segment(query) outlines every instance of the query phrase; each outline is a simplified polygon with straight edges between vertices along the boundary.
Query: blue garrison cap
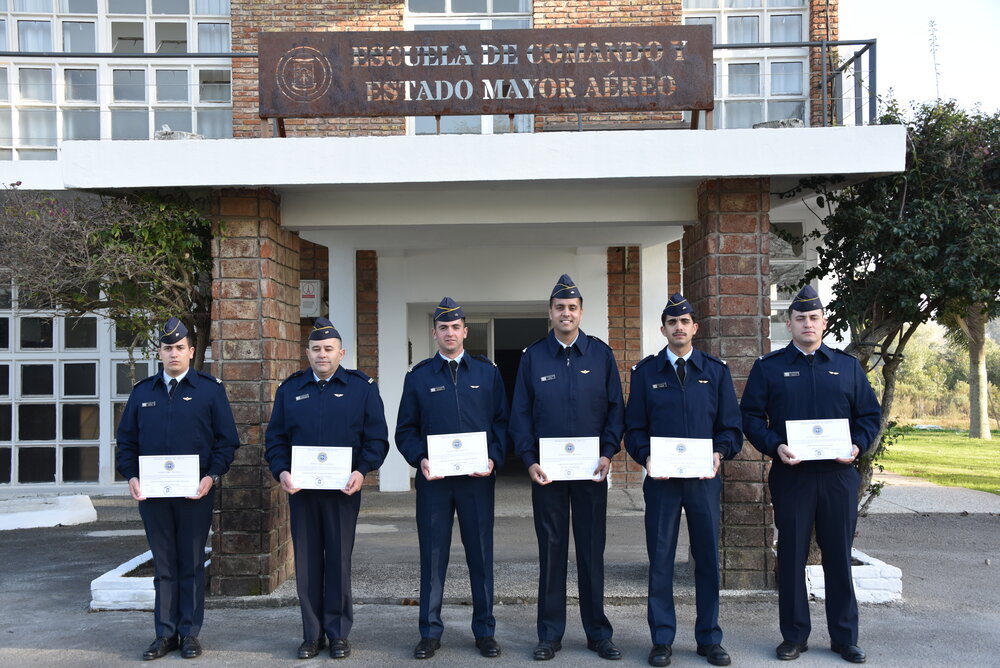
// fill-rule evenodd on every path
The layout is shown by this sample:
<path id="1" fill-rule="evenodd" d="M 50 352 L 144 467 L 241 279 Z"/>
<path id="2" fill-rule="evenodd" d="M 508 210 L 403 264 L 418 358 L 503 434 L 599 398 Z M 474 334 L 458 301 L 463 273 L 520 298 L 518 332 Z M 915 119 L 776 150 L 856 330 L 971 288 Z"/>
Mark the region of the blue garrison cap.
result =
<path id="1" fill-rule="evenodd" d="M 160 339 L 160 343 L 173 345 L 182 339 L 188 336 L 188 330 L 184 324 L 177 317 L 170 317 L 165 324 Z"/>
<path id="2" fill-rule="evenodd" d="M 341 339 L 342 337 L 332 324 L 330 320 L 324 317 L 319 317 L 314 320 L 313 327 L 309 336 L 309 340 L 323 340 L 333 338 Z"/>
<path id="3" fill-rule="evenodd" d="M 563 274 L 558 280 L 551 293 L 550 298 L 564 299 L 581 298 L 582 300 L 582 295 L 573 281 L 567 274 Z"/>
<path id="4" fill-rule="evenodd" d="M 449 297 L 444 297 L 435 309 L 433 320 L 436 322 L 450 322 L 467 317 L 461 307 L 454 300 Z"/>
<path id="5" fill-rule="evenodd" d="M 823 305 L 819 298 L 818 294 L 812 286 L 806 284 L 793 299 L 789 310 L 805 312 L 824 309 Z"/>
<path id="6" fill-rule="evenodd" d="M 694 314 L 694 311 L 687 299 L 681 293 L 676 293 L 669 297 L 668 301 L 662 313 L 662 316 L 669 317 L 678 317 L 685 314 Z"/>

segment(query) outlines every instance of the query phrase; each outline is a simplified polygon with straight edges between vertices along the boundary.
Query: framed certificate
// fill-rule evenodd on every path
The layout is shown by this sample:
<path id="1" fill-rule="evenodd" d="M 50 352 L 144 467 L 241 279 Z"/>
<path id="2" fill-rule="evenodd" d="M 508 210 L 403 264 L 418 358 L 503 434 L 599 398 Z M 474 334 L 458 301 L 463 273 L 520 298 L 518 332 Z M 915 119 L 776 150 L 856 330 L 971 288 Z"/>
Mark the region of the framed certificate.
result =
<path id="1" fill-rule="evenodd" d="M 698 439 L 663 437 L 651 437 L 650 442 L 651 447 L 648 474 L 652 477 L 691 478 L 700 478 L 712 476 L 714 468 L 713 443 L 711 439 Z"/>
<path id="2" fill-rule="evenodd" d="M 539 463 L 548 478 L 552 480 L 594 480 L 594 471 L 598 468 L 600 458 L 599 437 L 567 437 L 563 438 L 539 438 L 540 459 Z"/>
<path id="3" fill-rule="evenodd" d="M 142 495 L 148 498 L 188 497 L 197 495 L 200 481 L 200 459 L 198 455 L 166 455 L 162 456 L 139 456 L 139 484 Z"/>
<path id="4" fill-rule="evenodd" d="M 291 472 L 293 486 L 302 489 L 341 490 L 346 487 L 352 472 L 352 448 L 333 446 L 293 446 Z"/>
<path id="5" fill-rule="evenodd" d="M 455 476 L 489 472 L 489 467 L 486 432 L 480 432 L 428 435 L 427 439 L 428 457 L 431 476 Z"/>
<path id="6" fill-rule="evenodd" d="M 850 458 L 853 448 L 850 430 L 849 419 L 839 419 L 809 420 L 786 420 L 787 445 L 798 460 L 827 460 L 841 458 Z"/>

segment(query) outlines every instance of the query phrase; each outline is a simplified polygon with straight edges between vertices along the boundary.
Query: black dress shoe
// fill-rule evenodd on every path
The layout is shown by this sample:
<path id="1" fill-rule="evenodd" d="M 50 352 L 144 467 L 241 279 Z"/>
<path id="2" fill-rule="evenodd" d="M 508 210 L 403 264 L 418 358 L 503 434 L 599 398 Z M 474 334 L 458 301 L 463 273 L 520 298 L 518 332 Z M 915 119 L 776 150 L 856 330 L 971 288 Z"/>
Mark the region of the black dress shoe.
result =
<path id="1" fill-rule="evenodd" d="M 556 652 L 561 651 L 561 642 L 557 641 L 541 640 L 536 646 L 533 653 L 533 660 L 540 661 L 550 660 L 554 658 Z"/>
<path id="2" fill-rule="evenodd" d="M 482 656 L 488 658 L 495 658 L 501 655 L 501 649 L 499 643 L 496 641 L 494 636 L 477 638 L 475 643 Z"/>
<path id="3" fill-rule="evenodd" d="M 427 659 L 433 657 L 435 653 L 440 647 L 440 640 L 436 638 L 421 638 L 414 650 L 413 655 L 415 659 Z"/>
<path id="4" fill-rule="evenodd" d="M 715 666 L 727 666 L 731 664 L 731 657 L 720 644 L 714 644 L 712 645 L 699 645 L 697 649 L 697 654 L 707 658 L 708 663 Z"/>
<path id="5" fill-rule="evenodd" d="M 808 651 L 808 647 L 807 643 L 798 644 L 790 641 L 783 641 L 776 649 L 776 655 L 779 660 L 793 660 L 798 658 L 801 653 Z"/>
<path id="6" fill-rule="evenodd" d="M 314 641 L 304 641 L 299 647 L 297 651 L 297 658 L 302 659 L 310 659 L 317 656 L 318 652 L 326 646 L 325 638 L 321 638 Z"/>
<path id="7" fill-rule="evenodd" d="M 142 656 L 143 660 L 154 660 L 163 657 L 168 653 L 175 650 L 179 647 L 177 636 L 172 637 L 157 637 L 144 652 Z"/>
<path id="8" fill-rule="evenodd" d="M 865 663 L 866 659 L 866 654 L 860 647 L 853 645 L 841 645 L 837 643 L 831 643 L 831 650 L 839 654 L 846 661 L 854 663 Z"/>
<path id="9" fill-rule="evenodd" d="M 588 649 L 597 653 L 600 658 L 610 660 L 618 660 L 622 658 L 622 654 L 610 638 L 606 638 L 598 641 L 588 641 Z"/>
<path id="10" fill-rule="evenodd" d="M 671 662 L 672 648 L 670 645 L 658 644 L 654 644 L 649 654 L 648 659 L 649 665 L 659 667 L 669 666 Z"/>
<path id="11" fill-rule="evenodd" d="M 334 659 L 341 659 L 349 657 L 351 653 L 351 648 L 347 639 L 333 639 L 330 644 L 330 657 Z"/>
<path id="12" fill-rule="evenodd" d="M 181 639 L 180 645 L 181 655 L 184 659 L 190 659 L 198 657 L 202 654 L 202 647 L 196 636 L 186 636 Z"/>

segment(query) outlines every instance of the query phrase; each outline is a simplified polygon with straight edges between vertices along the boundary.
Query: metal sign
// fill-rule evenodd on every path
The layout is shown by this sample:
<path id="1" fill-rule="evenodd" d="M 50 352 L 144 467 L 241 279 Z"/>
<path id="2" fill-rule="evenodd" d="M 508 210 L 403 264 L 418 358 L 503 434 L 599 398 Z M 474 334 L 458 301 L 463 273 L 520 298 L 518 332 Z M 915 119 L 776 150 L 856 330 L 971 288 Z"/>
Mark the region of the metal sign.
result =
<path id="1" fill-rule="evenodd" d="M 263 118 L 414 116 L 677 110 L 709 110 L 713 108 L 712 38 L 709 26 L 667 26 L 663 27 L 470 31 L 259 32 L 259 114 Z"/>

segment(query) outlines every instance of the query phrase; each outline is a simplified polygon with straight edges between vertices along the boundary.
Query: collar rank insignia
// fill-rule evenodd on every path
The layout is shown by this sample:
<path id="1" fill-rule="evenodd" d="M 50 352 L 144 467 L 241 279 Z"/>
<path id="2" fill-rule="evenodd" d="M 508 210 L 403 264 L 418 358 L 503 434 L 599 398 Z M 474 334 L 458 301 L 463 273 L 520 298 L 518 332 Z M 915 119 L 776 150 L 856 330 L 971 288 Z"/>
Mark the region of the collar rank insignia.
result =
<path id="1" fill-rule="evenodd" d="M 345 395 L 342 393 L 335 393 L 334 396 L 338 398 L 342 397 Z"/>
<path id="2" fill-rule="evenodd" d="M 188 401 L 192 400 L 192 397 L 186 396 L 182 398 L 184 401 Z"/>
<path id="3" fill-rule="evenodd" d="M 470 388 L 473 389 L 478 389 L 481 387 L 478 385 L 470 385 Z"/>
<path id="4" fill-rule="evenodd" d="M 586 369 L 582 369 L 581 371 L 580 369 L 580 373 L 585 375 L 590 373 L 590 370 Z"/>
<path id="5" fill-rule="evenodd" d="M 831 375 L 839 375 L 839 372 L 833 371 L 829 371 L 827 372 Z"/>

